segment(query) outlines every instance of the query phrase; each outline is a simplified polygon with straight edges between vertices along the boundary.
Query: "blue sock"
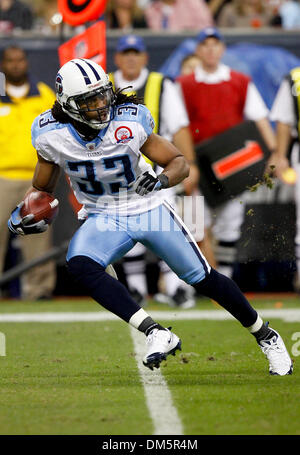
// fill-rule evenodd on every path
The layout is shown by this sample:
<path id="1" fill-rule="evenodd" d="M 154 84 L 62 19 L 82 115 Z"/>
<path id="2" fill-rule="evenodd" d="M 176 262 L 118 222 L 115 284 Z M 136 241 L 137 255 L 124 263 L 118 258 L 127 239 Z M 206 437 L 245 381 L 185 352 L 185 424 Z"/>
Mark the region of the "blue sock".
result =
<path id="1" fill-rule="evenodd" d="M 120 282 L 105 272 L 105 268 L 95 261 L 85 256 L 74 256 L 68 263 L 68 267 L 69 271 L 78 282 L 86 289 L 87 293 L 105 308 L 118 316 L 127 322 L 130 320 L 131 316 L 137 312 L 141 308 L 131 297 L 125 286 Z"/>
<path id="2" fill-rule="evenodd" d="M 212 268 L 210 274 L 203 280 L 193 285 L 196 290 L 201 294 L 214 300 L 218 303 L 230 313 L 245 327 L 249 327 L 256 322 L 258 315 L 256 311 L 252 307 L 235 282 L 229 278 L 213 269 Z"/>
<path id="3" fill-rule="evenodd" d="M 142 308 L 133 300 L 125 286 L 122 283 L 105 272 L 105 268 L 95 261 L 85 256 L 75 256 L 68 261 L 68 267 L 69 271 L 78 282 L 86 289 L 87 293 L 106 309 L 118 316 L 125 321 L 128 322 L 133 315 Z M 161 325 L 157 323 L 148 315 L 139 325 L 138 330 L 142 332 L 147 336 L 152 329 L 157 328 L 161 330 L 165 330 Z"/>

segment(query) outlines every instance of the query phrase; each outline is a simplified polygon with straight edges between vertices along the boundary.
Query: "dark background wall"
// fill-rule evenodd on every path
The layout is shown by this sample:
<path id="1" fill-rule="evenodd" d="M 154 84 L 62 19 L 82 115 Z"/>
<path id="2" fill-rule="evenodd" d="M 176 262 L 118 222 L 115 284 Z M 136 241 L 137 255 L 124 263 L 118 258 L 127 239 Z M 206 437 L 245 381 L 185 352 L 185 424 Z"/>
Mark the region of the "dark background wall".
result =
<path id="1" fill-rule="evenodd" d="M 53 37 L 25 36 L 27 37 L 1 37 L 0 42 L 0 50 L 13 42 L 22 46 L 28 53 L 30 63 L 32 72 L 39 78 L 53 87 L 56 73 L 59 67 L 59 62 L 57 52 L 57 48 L 63 41 L 61 38 Z M 300 33 L 274 32 L 229 33 L 224 30 L 225 44 L 230 45 L 243 42 L 281 47 L 300 57 Z M 148 67 L 152 70 L 158 70 L 163 63 L 184 39 L 188 38 L 192 38 L 196 35 L 186 34 L 181 34 L 155 35 L 144 32 L 143 36 L 145 40 L 150 58 Z M 107 71 L 114 70 L 113 55 L 120 33 L 107 33 Z"/>

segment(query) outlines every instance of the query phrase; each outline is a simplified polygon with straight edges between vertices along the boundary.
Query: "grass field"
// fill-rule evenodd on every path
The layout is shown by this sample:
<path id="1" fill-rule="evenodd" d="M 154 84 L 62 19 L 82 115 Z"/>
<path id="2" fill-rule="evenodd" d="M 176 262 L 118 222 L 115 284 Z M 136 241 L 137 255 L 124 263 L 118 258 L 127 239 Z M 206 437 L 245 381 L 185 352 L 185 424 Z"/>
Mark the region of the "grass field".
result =
<path id="1" fill-rule="evenodd" d="M 143 385 L 138 368 L 141 358 L 136 356 L 129 326 L 118 320 L 105 320 L 105 315 L 109 314 L 91 300 L 66 300 L 38 303 L 0 302 L 0 329 L 6 339 L 6 356 L 0 357 L 0 434 L 15 435 L 21 434 L 86 435 L 152 435 L 155 425 L 148 409 Z M 185 435 L 300 435 L 300 376 L 297 356 L 292 356 L 294 361 L 294 374 L 286 377 L 269 376 L 268 364 L 252 336 L 234 320 L 192 319 L 183 321 L 182 316 L 194 310 L 178 311 L 173 321 L 163 319 L 163 314 L 171 311 L 169 307 L 150 302 L 147 308 L 150 314 L 161 310 L 160 320 L 167 326 L 172 325 L 174 330 L 182 339 L 183 352 L 163 362 L 161 371 L 170 393 Z M 278 316 L 270 318 L 270 325 L 280 332 L 290 352 L 294 343 L 292 334 L 300 331 L 299 321 L 287 322 L 281 317 L 282 310 L 293 308 L 300 311 L 300 299 L 292 296 L 288 297 L 273 296 L 261 298 L 252 296 L 251 301 L 257 309 L 278 311 Z M 104 320 L 79 322 L 3 322 L 1 316 L 40 313 L 45 316 L 49 313 L 62 314 L 72 312 L 102 312 Z M 206 310 L 214 313 L 223 311 L 210 301 L 200 299 L 195 310 Z"/>

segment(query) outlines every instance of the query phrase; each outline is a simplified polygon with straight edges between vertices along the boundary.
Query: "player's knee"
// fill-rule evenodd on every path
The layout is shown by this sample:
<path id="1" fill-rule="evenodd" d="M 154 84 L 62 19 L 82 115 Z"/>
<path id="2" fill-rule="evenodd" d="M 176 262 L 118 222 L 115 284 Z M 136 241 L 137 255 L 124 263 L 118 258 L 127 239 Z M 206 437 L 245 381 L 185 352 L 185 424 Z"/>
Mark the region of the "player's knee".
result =
<path id="1" fill-rule="evenodd" d="M 205 271 L 202 267 L 198 267 L 198 268 L 188 272 L 183 275 L 178 274 L 178 277 L 183 281 L 189 285 L 194 286 L 201 282 L 205 280 L 206 276 L 207 277 L 209 272 L 205 272 Z"/>
<path id="2" fill-rule="evenodd" d="M 213 291 L 216 286 L 218 287 L 218 279 L 220 274 L 215 270 L 216 269 L 211 268 L 210 273 L 206 275 L 205 276 L 202 280 L 194 284 L 193 285 L 196 290 L 203 295 L 210 297 L 211 291 Z"/>
<path id="3" fill-rule="evenodd" d="M 70 259 L 67 262 L 68 271 L 72 276 L 80 281 L 84 281 L 84 277 L 89 276 L 97 272 L 97 274 L 104 273 L 105 269 L 104 267 L 92 259 L 86 256 L 75 256 Z"/>
<path id="4" fill-rule="evenodd" d="M 217 294 L 221 294 L 230 290 L 230 291 L 238 287 L 235 282 L 226 276 L 220 273 L 212 267 L 210 273 L 201 281 L 193 285 L 197 292 L 205 296 L 212 298 Z"/>

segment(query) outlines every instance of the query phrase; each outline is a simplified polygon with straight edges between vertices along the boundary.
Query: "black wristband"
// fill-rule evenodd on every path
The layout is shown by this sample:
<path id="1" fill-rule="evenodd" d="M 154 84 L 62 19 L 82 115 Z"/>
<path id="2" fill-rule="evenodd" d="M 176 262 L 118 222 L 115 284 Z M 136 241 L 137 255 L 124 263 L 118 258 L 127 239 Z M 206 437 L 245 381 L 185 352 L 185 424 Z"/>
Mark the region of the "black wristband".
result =
<path id="1" fill-rule="evenodd" d="M 162 173 L 156 177 L 159 179 L 159 180 L 163 189 L 168 188 L 169 186 L 169 180 L 167 176 L 168 175 L 166 175 Z"/>

